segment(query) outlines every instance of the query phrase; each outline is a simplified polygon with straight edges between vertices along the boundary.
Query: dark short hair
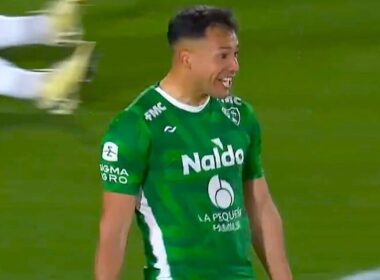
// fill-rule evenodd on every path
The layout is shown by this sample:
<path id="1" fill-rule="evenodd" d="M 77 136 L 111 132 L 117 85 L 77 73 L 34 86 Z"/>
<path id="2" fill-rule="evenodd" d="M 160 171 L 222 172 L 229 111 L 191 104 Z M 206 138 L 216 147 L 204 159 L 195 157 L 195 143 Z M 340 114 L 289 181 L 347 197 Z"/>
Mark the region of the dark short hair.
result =
<path id="1" fill-rule="evenodd" d="M 219 26 L 235 32 L 238 32 L 238 24 L 231 10 L 227 9 L 223 9 L 205 5 L 196 5 L 184 9 L 178 12 L 169 22 L 167 34 L 168 43 L 171 47 L 178 41 L 183 38 L 188 38 L 195 39 L 204 37 L 208 27 Z"/>

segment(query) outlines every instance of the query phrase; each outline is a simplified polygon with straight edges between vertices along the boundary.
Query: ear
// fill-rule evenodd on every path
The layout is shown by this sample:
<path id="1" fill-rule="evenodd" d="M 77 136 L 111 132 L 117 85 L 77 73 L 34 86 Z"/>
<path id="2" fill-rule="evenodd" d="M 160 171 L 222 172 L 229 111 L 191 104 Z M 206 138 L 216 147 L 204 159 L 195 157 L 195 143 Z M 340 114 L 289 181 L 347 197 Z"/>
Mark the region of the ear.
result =
<path id="1" fill-rule="evenodd" d="M 192 56 L 190 50 L 185 48 L 180 50 L 179 49 L 178 57 L 181 64 L 187 69 L 191 69 L 192 67 Z"/>

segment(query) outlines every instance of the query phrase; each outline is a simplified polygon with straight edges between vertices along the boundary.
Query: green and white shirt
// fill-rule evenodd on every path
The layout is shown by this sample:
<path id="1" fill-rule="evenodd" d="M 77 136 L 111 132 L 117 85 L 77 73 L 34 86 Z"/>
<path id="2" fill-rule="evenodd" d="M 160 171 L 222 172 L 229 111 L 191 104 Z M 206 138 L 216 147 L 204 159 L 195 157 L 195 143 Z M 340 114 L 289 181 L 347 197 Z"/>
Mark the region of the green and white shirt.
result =
<path id="1" fill-rule="evenodd" d="M 261 161 L 260 129 L 252 108 L 238 97 L 230 96 L 222 100 L 210 97 L 204 105 L 195 107 L 180 103 L 157 86 L 151 86 L 139 95 L 131 105 L 115 117 L 104 137 L 102 145 L 100 169 L 105 191 L 139 196 L 139 202 L 136 210 L 137 220 L 143 236 L 147 263 L 145 270 L 145 279 L 202 280 L 229 280 L 254 279 L 251 258 L 251 241 L 250 228 L 243 201 L 243 182 L 264 176 Z"/>

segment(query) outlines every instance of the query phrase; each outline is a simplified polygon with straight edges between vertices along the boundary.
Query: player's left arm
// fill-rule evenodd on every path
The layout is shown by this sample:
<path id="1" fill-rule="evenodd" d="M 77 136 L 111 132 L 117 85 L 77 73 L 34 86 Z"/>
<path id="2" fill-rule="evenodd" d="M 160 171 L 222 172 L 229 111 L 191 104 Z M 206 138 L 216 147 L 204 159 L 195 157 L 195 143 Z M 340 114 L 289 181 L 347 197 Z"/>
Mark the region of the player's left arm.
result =
<path id="1" fill-rule="evenodd" d="M 244 192 L 244 201 L 250 224 L 252 237 L 252 243 L 255 250 L 266 270 L 272 280 L 291 280 L 292 276 L 285 251 L 282 221 L 278 211 L 272 199 L 263 171 L 261 155 L 261 130 L 252 107 L 247 104 L 243 104 L 242 109 L 244 115 L 243 124 L 247 129 L 250 136 L 250 144 L 245 159 L 243 172 Z"/>
<path id="2" fill-rule="evenodd" d="M 244 184 L 244 201 L 250 224 L 252 236 L 252 243 L 256 253 L 264 266 L 271 280 L 291 280 L 292 276 L 286 254 L 284 242 L 282 222 L 280 215 L 271 197 L 265 177 L 262 177 L 257 179 L 245 181 Z"/>

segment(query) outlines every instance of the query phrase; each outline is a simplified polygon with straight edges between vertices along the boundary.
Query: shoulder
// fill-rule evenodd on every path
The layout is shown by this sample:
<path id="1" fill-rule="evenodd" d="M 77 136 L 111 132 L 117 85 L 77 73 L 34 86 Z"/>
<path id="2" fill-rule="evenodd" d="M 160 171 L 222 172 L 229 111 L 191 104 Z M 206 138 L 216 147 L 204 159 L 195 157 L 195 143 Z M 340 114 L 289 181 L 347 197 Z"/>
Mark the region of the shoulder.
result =
<path id="1" fill-rule="evenodd" d="M 158 93 L 156 89 L 156 85 L 152 85 L 140 93 L 133 101 L 124 111 L 124 114 L 131 114 L 136 116 L 144 122 L 148 124 L 158 118 L 161 114 L 167 110 L 164 102 L 162 96 Z"/>
<path id="2" fill-rule="evenodd" d="M 126 124 L 132 122 L 136 123 L 137 122 L 141 124 L 143 123 L 147 124 L 152 121 L 165 111 L 168 110 L 167 109 L 162 101 L 162 99 L 155 89 L 157 87 L 154 85 L 148 87 L 138 94 L 138 96 L 122 111 L 117 114 L 113 119 L 111 124 Z"/>
<path id="3" fill-rule="evenodd" d="M 112 133 L 119 133 L 126 134 L 134 132 L 138 133 L 142 133 L 149 130 L 147 123 L 153 119 L 160 111 L 164 109 L 158 97 L 153 85 L 144 90 L 123 110 L 117 113 L 112 119 L 108 129 L 107 134 Z"/>

